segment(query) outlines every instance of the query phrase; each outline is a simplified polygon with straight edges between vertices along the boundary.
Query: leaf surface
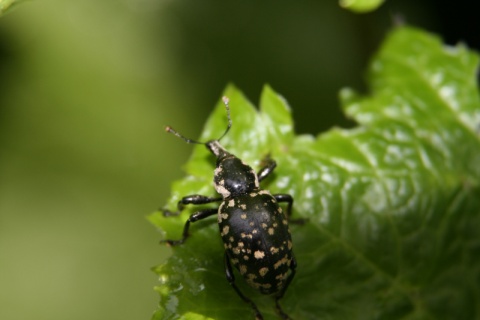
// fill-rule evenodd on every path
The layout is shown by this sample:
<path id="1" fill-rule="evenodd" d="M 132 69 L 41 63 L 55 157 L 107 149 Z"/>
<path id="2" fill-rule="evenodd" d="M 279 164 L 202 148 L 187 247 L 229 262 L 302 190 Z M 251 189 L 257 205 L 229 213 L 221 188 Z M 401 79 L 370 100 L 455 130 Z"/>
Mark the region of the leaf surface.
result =
<path id="1" fill-rule="evenodd" d="M 360 13 L 364 13 L 373 11 L 379 7 L 385 1 L 383 0 L 340 0 L 339 2 L 340 6 L 341 6 L 354 12 Z"/>
<path id="2" fill-rule="evenodd" d="M 14 5 L 18 4 L 21 0 L 0 0 L 0 17 L 14 6 Z"/>
<path id="3" fill-rule="evenodd" d="M 285 311 L 294 319 L 480 319 L 480 138 L 480 102 L 476 79 L 478 56 L 463 46 L 447 47 L 435 36 L 410 27 L 401 27 L 392 31 L 371 63 L 368 74 L 369 95 L 359 94 L 350 89 L 341 90 L 341 100 L 344 112 L 359 124 L 353 130 L 335 128 L 316 137 L 294 135 L 289 105 L 267 85 L 262 93 L 259 111 L 232 85 L 223 93 L 229 97 L 233 127 L 221 143 L 230 151 L 258 170 L 262 159 L 269 155 L 279 163 L 274 174 L 261 184 L 273 193 L 290 193 L 294 198 L 294 217 L 309 218 L 308 224 L 291 226 L 295 254 L 298 264 L 297 274 L 281 303 Z M 160 278 L 160 305 L 153 319 L 253 319 L 251 308 L 241 301 L 225 279 L 222 244 L 214 217 L 191 224 L 191 235 L 184 245 L 173 248 L 173 255 L 155 270 Z M 186 166 L 187 176 L 172 185 L 172 194 L 166 206 L 173 211 L 182 196 L 192 194 L 216 195 L 212 183 L 215 160 L 204 146 L 196 145 Z M 159 212 L 152 214 L 149 219 L 165 233 L 165 238 L 180 238 L 184 223 L 197 208 L 191 206 L 178 217 L 165 217 Z M 200 139 L 206 141 L 221 136 L 226 126 L 225 106 L 219 102 L 207 123 Z M 266 319 L 278 319 L 272 297 L 263 296 L 247 286 L 237 272 L 236 282 L 242 291 L 256 302 Z"/>

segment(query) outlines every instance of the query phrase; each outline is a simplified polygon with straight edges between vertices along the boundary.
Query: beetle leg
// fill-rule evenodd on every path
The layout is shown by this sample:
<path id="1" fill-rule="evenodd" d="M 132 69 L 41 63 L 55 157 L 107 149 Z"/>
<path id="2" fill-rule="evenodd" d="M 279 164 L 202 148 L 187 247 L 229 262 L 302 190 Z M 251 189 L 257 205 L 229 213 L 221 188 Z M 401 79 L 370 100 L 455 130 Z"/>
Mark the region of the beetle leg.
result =
<path id="1" fill-rule="evenodd" d="M 290 267 L 291 271 L 290 274 L 287 279 L 285 285 L 276 297 L 275 300 L 276 307 L 277 311 L 283 319 L 290 319 L 290 318 L 282 309 L 279 303 L 279 301 L 284 295 L 287 289 L 295 275 L 296 271 L 297 264 L 295 259 L 293 256 L 291 262 Z"/>
<path id="2" fill-rule="evenodd" d="M 259 182 L 266 178 L 267 177 L 272 173 L 276 166 L 276 162 L 272 159 L 268 157 L 264 160 L 266 163 L 266 165 L 261 169 L 260 170 L 257 175 L 258 177 Z"/>
<path id="3" fill-rule="evenodd" d="M 182 237 L 181 239 L 177 240 L 172 240 L 168 239 L 166 240 L 162 240 L 161 243 L 166 243 L 171 246 L 175 246 L 184 243 L 186 239 L 189 235 L 188 233 L 189 227 L 191 222 L 195 222 L 199 220 L 201 220 L 210 216 L 217 213 L 219 209 L 215 208 L 212 208 L 214 209 L 207 209 L 199 211 L 196 212 L 192 214 L 186 222 L 183 230 Z"/>
<path id="4" fill-rule="evenodd" d="M 254 302 L 246 297 L 241 292 L 235 284 L 235 279 L 230 261 L 226 251 L 224 256 L 225 266 L 225 272 L 226 278 L 229 283 L 233 288 L 242 300 L 247 303 L 251 306 L 255 313 L 255 319 L 258 320 L 263 320 L 263 317 Z"/>
<path id="5" fill-rule="evenodd" d="M 302 225 L 309 220 L 306 218 L 300 218 L 292 220 L 289 218 L 291 218 L 293 202 L 293 198 L 291 195 L 287 194 L 275 194 L 274 197 L 279 203 L 282 202 L 287 202 L 287 207 L 286 214 L 288 219 L 290 223 L 300 225 Z"/>
<path id="6" fill-rule="evenodd" d="M 184 209 L 185 205 L 191 204 L 195 205 L 206 204 L 220 201 L 223 199 L 220 197 L 209 197 L 201 195 L 195 194 L 193 195 L 189 195 L 182 198 L 177 204 L 177 209 L 179 209 L 175 212 L 168 210 L 164 209 L 160 209 L 160 211 L 162 211 L 164 216 L 175 216 L 179 215 L 182 210 Z"/>
<path id="7" fill-rule="evenodd" d="M 275 194 L 274 197 L 279 203 L 282 202 L 287 202 L 287 208 L 286 212 L 287 218 L 290 218 L 292 213 L 293 199 L 294 198 L 290 195 L 288 194 Z"/>

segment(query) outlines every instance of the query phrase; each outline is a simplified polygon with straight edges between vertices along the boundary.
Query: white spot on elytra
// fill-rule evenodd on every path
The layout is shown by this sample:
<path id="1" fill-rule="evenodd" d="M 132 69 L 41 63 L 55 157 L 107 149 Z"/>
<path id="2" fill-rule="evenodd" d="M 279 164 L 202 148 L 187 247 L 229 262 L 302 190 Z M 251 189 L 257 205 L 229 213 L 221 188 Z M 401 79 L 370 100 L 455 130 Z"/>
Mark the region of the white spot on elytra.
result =
<path id="1" fill-rule="evenodd" d="M 258 250 L 254 252 L 254 257 L 257 259 L 262 259 L 265 255 L 266 254 L 262 251 Z"/>
<path id="2" fill-rule="evenodd" d="M 265 276 L 268 271 L 269 271 L 267 267 L 264 267 L 259 270 L 259 274 L 263 277 Z"/>
<path id="3" fill-rule="evenodd" d="M 228 234 L 229 230 L 229 226 L 224 226 L 222 230 L 221 236 L 226 236 L 224 235 Z"/>

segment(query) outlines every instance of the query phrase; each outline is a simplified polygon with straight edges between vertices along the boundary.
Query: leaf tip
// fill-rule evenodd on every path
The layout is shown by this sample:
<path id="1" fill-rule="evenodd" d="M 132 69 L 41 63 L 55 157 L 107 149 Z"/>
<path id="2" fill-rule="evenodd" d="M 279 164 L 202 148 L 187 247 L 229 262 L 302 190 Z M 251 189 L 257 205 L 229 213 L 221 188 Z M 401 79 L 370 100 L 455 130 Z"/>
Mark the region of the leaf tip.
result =
<path id="1" fill-rule="evenodd" d="M 384 1 L 385 0 L 339 0 L 339 5 L 344 8 L 357 13 L 367 13 L 373 11 L 379 7 Z"/>

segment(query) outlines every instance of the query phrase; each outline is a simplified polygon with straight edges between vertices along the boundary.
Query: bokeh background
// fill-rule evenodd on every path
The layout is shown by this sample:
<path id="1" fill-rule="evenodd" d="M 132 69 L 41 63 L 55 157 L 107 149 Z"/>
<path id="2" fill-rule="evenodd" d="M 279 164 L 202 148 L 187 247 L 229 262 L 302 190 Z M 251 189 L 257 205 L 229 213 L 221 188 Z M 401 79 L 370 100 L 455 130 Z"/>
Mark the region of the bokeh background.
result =
<path id="1" fill-rule="evenodd" d="M 285 97 L 292 106 L 298 132 L 316 134 L 334 126 L 348 127 L 355 125 L 341 114 L 337 100 L 338 90 L 346 85 L 365 92 L 364 72 L 369 59 L 392 24 L 392 18 L 402 16 L 406 22 L 440 34 L 450 45 L 462 41 L 474 48 L 480 48 L 478 18 L 472 1 L 439 1 L 391 0 L 373 13 L 359 15 L 341 9 L 336 1 L 304 0 L 294 1 L 272 0 L 217 1 L 213 0 L 35 0 L 21 3 L 0 19 L 0 320 L 149 319 L 159 299 L 153 289 L 158 280 L 150 268 L 164 261 L 170 251 L 158 243 L 161 234 L 144 218 L 166 202 L 171 181 L 182 176 L 181 168 L 192 148 L 163 132 L 164 124 L 171 124 L 188 136 L 197 137 L 205 120 L 227 83 L 235 83 L 255 104 L 264 84 L 268 83 Z"/>

